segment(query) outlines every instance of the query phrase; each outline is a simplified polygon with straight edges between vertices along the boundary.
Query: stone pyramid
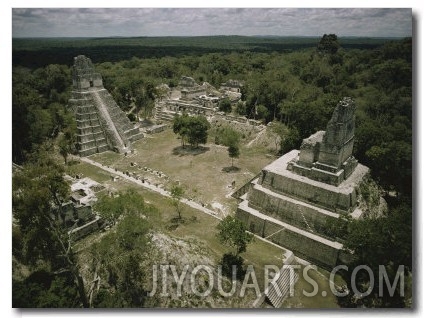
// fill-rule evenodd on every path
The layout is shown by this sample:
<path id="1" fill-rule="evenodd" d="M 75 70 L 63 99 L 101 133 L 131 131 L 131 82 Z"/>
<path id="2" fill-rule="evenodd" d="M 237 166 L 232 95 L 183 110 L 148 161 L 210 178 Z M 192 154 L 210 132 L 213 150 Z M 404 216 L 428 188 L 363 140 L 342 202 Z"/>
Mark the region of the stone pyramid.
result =
<path id="1" fill-rule="evenodd" d="M 359 163 L 352 155 L 355 125 L 355 105 L 353 99 L 345 98 L 338 103 L 331 119 L 327 125 L 326 131 L 319 131 L 303 141 L 300 150 L 292 150 L 264 168 L 259 176 L 249 184 L 249 189 L 240 197 L 241 201 L 237 210 L 237 217 L 243 221 L 251 232 L 270 240 L 292 251 L 298 256 L 309 260 L 314 263 L 327 267 L 332 267 L 338 264 L 340 259 L 345 259 L 349 256 L 343 252 L 343 246 L 336 237 L 332 237 L 325 231 L 328 222 L 335 220 L 343 214 L 350 215 L 354 218 L 360 218 L 363 213 L 359 206 L 359 185 L 364 181 L 369 169 Z"/>
<path id="2" fill-rule="evenodd" d="M 109 92 L 103 86 L 103 81 L 101 75 L 95 69 L 90 59 L 82 55 L 80 55 L 74 58 L 73 73 L 72 72 L 73 82 L 72 96 L 69 101 L 69 105 L 75 113 L 77 125 L 77 137 L 78 149 L 80 156 L 85 156 L 110 150 L 122 153 L 127 152 L 131 150 L 131 143 L 136 140 L 143 138 L 143 134 L 139 132 L 139 127 L 132 124 L 126 115 L 119 107 Z"/>

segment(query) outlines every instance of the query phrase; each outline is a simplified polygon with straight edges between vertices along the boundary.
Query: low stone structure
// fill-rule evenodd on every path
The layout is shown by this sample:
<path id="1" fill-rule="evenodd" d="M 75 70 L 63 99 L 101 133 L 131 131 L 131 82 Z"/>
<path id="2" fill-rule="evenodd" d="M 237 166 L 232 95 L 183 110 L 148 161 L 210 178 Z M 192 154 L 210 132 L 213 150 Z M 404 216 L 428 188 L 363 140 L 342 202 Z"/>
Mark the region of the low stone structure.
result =
<path id="1" fill-rule="evenodd" d="M 119 152 L 128 152 L 131 148 L 131 143 L 143 137 L 143 134 L 139 132 L 139 127 L 132 124 L 126 115 L 119 107 L 109 92 L 103 86 L 102 76 L 96 71 L 90 59 L 82 55 L 75 57 L 72 74 L 73 80 L 73 85 L 72 96 L 69 101 L 69 105 L 75 114 L 77 125 L 77 137 L 78 149 L 80 156 L 87 156 L 96 153 L 104 152 L 109 149 Z"/>
<path id="2" fill-rule="evenodd" d="M 355 106 L 353 100 L 345 97 L 337 106 L 327 126 L 326 131 L 320 131 L 303 141 L 300 151 L 296 150 L 291 151 L 265 167 L 260 176 L 252 181 L 247 193 L 239 197 L 242 201 L 239 205 L 237 211 L 237 217 L 243 221 L 251 232 L 266 238 L 293 251 L 299 256 L 326 267 L 331 267 L 337 265 L 343 246 L 336 238 L 328 236 L 325 230 L 327 222 L 338 218 L 342 214 L 348 214 L 355 218 L 361 217 L 363 212 L 358 203 L 359 187 L 370 170 L 356 161 L 351 154 L 354 140 L 355 121 L 354 114 Z"/>
<path id="3" fill-rule="evenodd" d="M 173 97 L 171 92 L 168 98 L 158 101 L 155 106 L 155 118 L 158 123 L 162 121 L 169 121 L 173 120 L 174 116 L 178 114 L 186 113 L 190 115 L 201 115 L 209 117 L 215 113 L 217 104 L 219 98 L 211 93 L 215 91 L 215 89 L 207 83 L 200 85 L 192 78 L 184 76 L 181 79 L 177 88 L 180 90 L 180 96 Z"/>
<path id="4" fill-rule="evenodd" d="M 69 201 L 64 203 L 59 214 L 53 215 L 57 220 L 61 226 L 69 230 L 69 234 L 72 234 L 74 239 L 79 239 L 101 228 L 104 222 L 100 217 L 93 213 L 92 205 L 97 201 L 97 194 L 105 190 L 105 187 L 93 180 L 89 178 L 75 179 L 67 175 L 65 179 L 71 182 L 71 196 Z"/>
<path id="5" fill-rule="evenodd" d="M 238 80 L 229 79 L 227 82 L 223 83 L 221 83 L 220 88 L 221 90 L 233 92 L 237 93 L 241 93 L 241 88 L 243 87 L 243 83 Z"/>
<path id="6" fill-rule="evenodd" d="M 240 88 L 243 84 L 239 81 L 231 80 L 224 84 L 221 88 L 223 92 L 216 90 L 213 86 L 206 82 L 204 82 L 200 85 L 191 77 L 182 76 L 177 87 L 169 92 L 165 98 L 156 102 L 155 109 L 155 118 L 158 123 L 165 121 L 169 121 L 173 120 L 174 116 L 179 114 L 186 113 L 190 115 L 203 115 L 209 118 L 217 114 L 220 116 L 231 117 L 238 121 L 242 118 L 228 115 L 218 112 L 218 104 L 221 98 L 227 98 L 234 103 L 241 99 Z M 249 120 L 252 125 L 256 121 Z M 246 122 L 246 118 L 242 119 Z"/>
<path id="7" fill-rule="evenodd" d="M 156 119 L 159 120 L 171 121 L 176 114 L 186 113 L 190 115 L 200 115 L 209 116 L 213 115 L 215 111 L 213 102 L 208 101 L 204 102 L 197 100 L 186 101 L 182 100 L 165 100 L 158 103 L 156 107 Z"/>
<path id="8" fill-rule="evenodd" d="M 167 125 L 165 124 L 162 124 L 158 125 L 153 125 L 146 128 L 145 127 L 145 132 L 148 134 L 153 134 L 158 133 L 164 131 L 167 127 Z"/>
<path id="9" fill-rule="evenodd" d="M 182 76 L 179 83 L 179 87 L 181 88 L 181 99 L 188 100 L 190 100 L 199 96 L 207 94 L 206 93 L 206 89 L 204 86 L 200 85 L 191 77 Z"/>

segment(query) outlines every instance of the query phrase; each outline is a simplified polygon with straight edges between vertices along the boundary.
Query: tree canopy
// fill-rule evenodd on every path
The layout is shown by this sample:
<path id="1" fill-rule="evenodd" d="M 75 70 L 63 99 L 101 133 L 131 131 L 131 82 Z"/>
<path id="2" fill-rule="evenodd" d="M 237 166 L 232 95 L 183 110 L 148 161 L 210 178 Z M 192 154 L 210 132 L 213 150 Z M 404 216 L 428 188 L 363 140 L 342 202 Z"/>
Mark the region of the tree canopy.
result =
<path id="1" fill-rule="evenodd" d="M 145 268 L 149 267 L 153 254 L 150 227 L 147 217 L 153 214 L 154 208 L 145 204 L 143 198 L 136 191 L 128 190 L 113 197 L 104 197 L 97 203 L 97 211 L 106 217 L 116 220 L 114 224 L 115 230 L 111 231 L 98 242 L 91 247 L 93 259 L 90 265 L 96 276 L 100 276 L 99 288 L 91 287 L 89 300 L 91 305 L 95 307 L 142 307 L 146 301 L 145 279 L 146 275 Z"/>
<path id="2" fill-rule="evenodd" d="M 74 287 L 80 295 L 80 304 L 84 307 L 88 307 L 88 300 L 84 289 L 83 280 L 77 264 L 72 246 L 73 240 L 61 223 L 63 204 L 68 200 L 69 188 L 63 177 L 63 169 L 50 157 L 49 146 L 38 148 L 38 153 L 34 153 L 29 162 L 14 174 L 12 198 L 13 204 L 13 216 L 17 221 L 21 235 L 21 243 L 14 242 L 15 247 L 19 246 L 23 249 L 15 256 L 21 256 L 20 261 L 31 266 L 41 262 L 47 264 L 52 272 L 64 270 L 69 272 L 74 283 Z M 18 282 L 18 288 L 13 290 L 20 290 Z"/>
<path id="3" fill-rule="evenodd" d="M 253 240 L 253 235 L 247 232 L 245 224 L 234 216 L 228 215 L 217 225 L 218 232 L 217 236 L 222 243 L 234 248 L 235 252 L 235 256 L 237 256 L 241 253 L 245 252 L 247 245 Z"/>
<path id="4" fill-rule="evenodd" d="M 206 144 L 208 136 L 208 131 L 210 127 L 210 124 L 204 116 L 199 116 L 193 117 L 186 114 L 182 114 L 181 116 L 175 116 L 173 123 L 173 130 L 175 134 L 180 134 L 182 141 L 182 146 L 185 147 L 185 140 L 189 142 L 194 148 L 197 148 L 199 144 Z"/>
<path id="5" fill-rule="evenodd" d="M 352 270 L 343 273 L 350 294 L 346 297 L 339 297 L 338 303 L 344 307 L 357 307 L 361 306 L 372 307 L 405 307 L 412 296 L 412 292 L 408 286 L 408 282 L 411 278 L 412 266 L 412 210 L 410 204 L 396 202 L 391 208 L 386 216 L 381 218 L 368 217 L 363 219 L 349 221 L 345 239 L 344 248 L 349 251 L 353 251 L 354 259 L 348 268 L 354 268 L 360 265 L 367 265 L 375 276 L 373 288 L 369 296 L 361 298 L 354 297 L 351 285 Z M 393 286 L 399 270 L 403 269 L 402 273 L 405 287 L 403 292 L 399 281 L 391 295 L 386 282 L 380 282 L 378 278 L 381 273 L 381 266 L 383 266 L 389 281 Z M 355 280 L 358 290 L 364 292 L 370 288 L 370 278 L 365 271 L 360 271 Z M 382 296 L 380 290 L 384 291 Z"/>
<path id="6" fill-rule="evenodd" d="M 333 54 L 337 53 L 337 52 L 340 47 L 337 36 L 336 34 L 324 34 L 319 43 L 317 47 L 318 51 L 324 53 L 328 53 Z"/>

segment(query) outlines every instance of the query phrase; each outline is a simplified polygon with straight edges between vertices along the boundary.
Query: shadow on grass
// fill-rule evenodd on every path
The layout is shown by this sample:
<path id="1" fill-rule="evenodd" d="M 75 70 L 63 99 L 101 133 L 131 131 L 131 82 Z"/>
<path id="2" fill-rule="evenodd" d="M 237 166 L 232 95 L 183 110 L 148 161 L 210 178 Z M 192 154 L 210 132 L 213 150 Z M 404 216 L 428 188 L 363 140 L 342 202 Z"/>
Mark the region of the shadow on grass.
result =
<path id="1" fill-rule="evenodd" d="M 78 165 L 80 162 L 81 161 L 77 160 L 72 159 L 67 161 L 67 165 L 70 166 Z"/>
<path id="2" fill-rule="evenodd" d="M 222 270 L 222 275 L 230 279 L 230 280 L 235 278 L 239 280 L 241 280 L 244 278 L 246 271 L 244 267 L 244 260 L 241 256 L 237 255 L 233 255 L 232 253 L 225 253 L 219 263 L 220 266 L 221 264 Z"/>
<path id="3" fill-rule="evenodd" d="M 204 153 L 210 150 L 210 148 L 208 147 L 203 146 L 199 146 L 195 148 L 189 145 L 185 145 L 185 147 L 180 146 L 176 147 L 172 150 L 172 154 L 174 155 L 183 156 L 193 155 L 194 156 Z"/>
<path id="4" fill-rule="evenodd" d="M 224 172 L 231 173 L 239 172 L 241 169 L 241 168 L 234 166 L 229 166 L 222 168 L 223 173 Z"/>
<path id="5" fill-rule="evenodd" d="M 182 217 L 177 216 L 170 218 L 170 224 L 169 224 L 166 226 L 167 230 L 172 231 L 176 230 L 181 224 L 183 225 L 187 225 L 193 223 L 198 223 L 199 221 L 197 217 L 195 216 L 190 217 L 190 218 L 182 216 Z"/>

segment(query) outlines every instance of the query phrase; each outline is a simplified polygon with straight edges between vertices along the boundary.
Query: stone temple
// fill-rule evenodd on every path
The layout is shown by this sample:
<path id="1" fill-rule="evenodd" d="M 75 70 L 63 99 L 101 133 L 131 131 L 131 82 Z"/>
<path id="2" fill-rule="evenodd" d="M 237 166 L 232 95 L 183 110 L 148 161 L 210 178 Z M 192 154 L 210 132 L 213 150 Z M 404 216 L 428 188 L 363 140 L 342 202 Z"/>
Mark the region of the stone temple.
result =
<path id="1" fill-rule="evenodd" d="M 258 178 L 252 180 L 246 193 L 240 197 L 241 201 L 237 211 L 237 217 L 243 221 L 251 232 L 270 240 L 294 252 L 297 256 L 302 257 L 325 267 L 334 267 L 346 254 L 342 250 L 343 246 L 336 237 L 330 237 L 325 230 L 329 221 L 333 221 L 343 214 L 348 214 L 355 218 L 360 218 L 363 212 L 359 205 L 359 187 L 368 174 L 369 169 L 359 163 L 352 155 L 355 125 L 355 102 L 349 98 L 344 98 L 336 107 L 325 131 L 319 131 L 303 141 L 300 150 L 292 150 L 264 168 Z"/>
<path id="2" fill-rule="evenodd" d="M 103 86 L 103 81 L 100 73 L 97 73 L 90 59 L 82 55 L 80 55 L 74 58 L 74 62 L 72 74 L 73 80 L 72 98 L 69 101 L 69 105 L 75 114 L 77 123 L 77 137 L 78 149 L 80 156 L 87 156 L 96 153 L 103 152 L 110 149 L 120 153 L 124 153 L 131 150 L 131 143 L 136 140 L 143 138 L 143 134 L 139 132 L 139 127 L 132 124 L 126 115 L 119 107 L 109 92 Z"/>

